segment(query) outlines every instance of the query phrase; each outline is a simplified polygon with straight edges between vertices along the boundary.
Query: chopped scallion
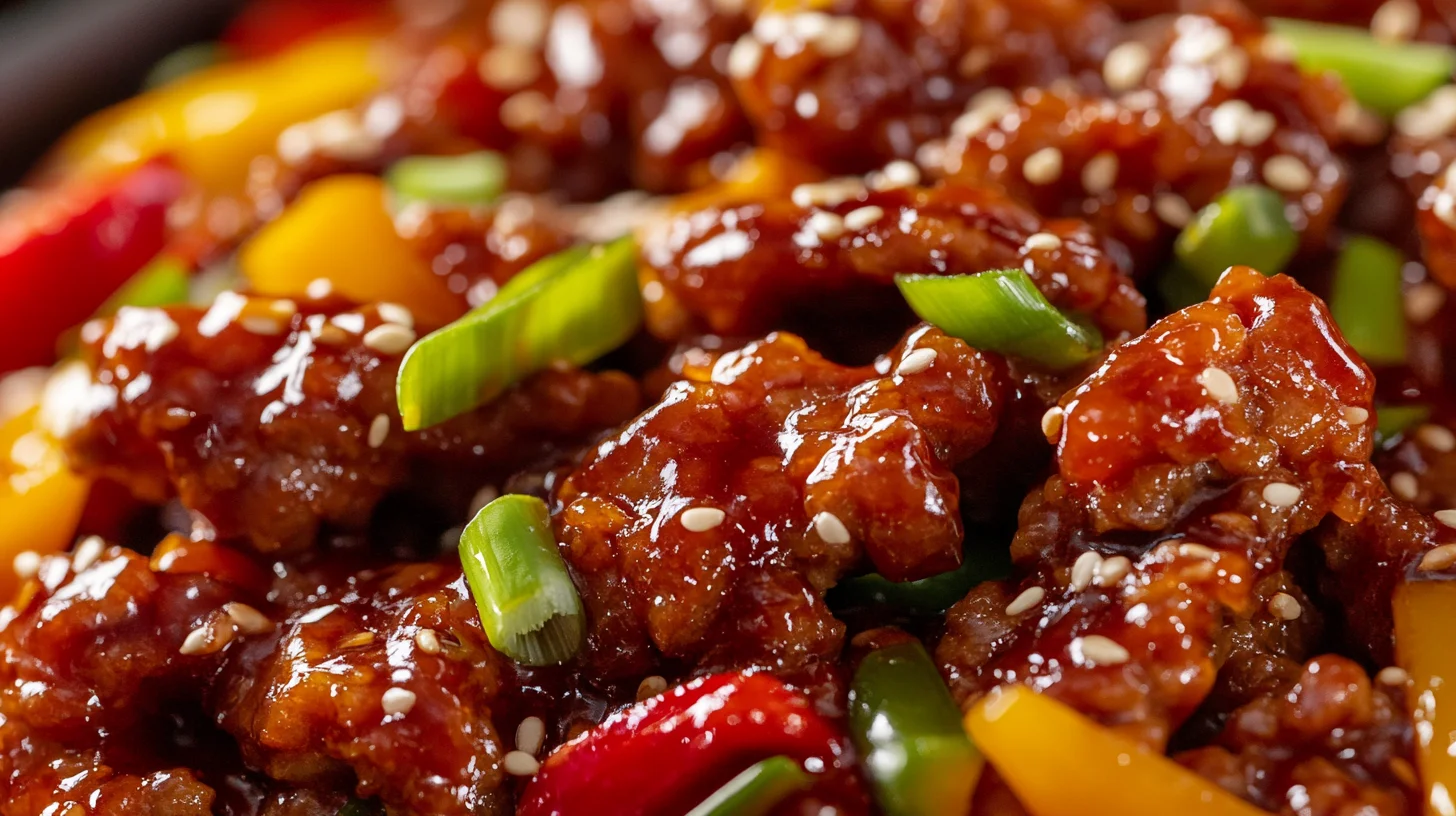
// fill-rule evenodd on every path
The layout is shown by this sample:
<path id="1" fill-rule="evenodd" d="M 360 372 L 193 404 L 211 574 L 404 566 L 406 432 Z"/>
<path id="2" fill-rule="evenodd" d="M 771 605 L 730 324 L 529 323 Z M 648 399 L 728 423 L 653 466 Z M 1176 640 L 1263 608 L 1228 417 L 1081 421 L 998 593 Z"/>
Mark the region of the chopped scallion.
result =
<path id="1" fill-rule="evenodd" d="M 1379 240 L 1363 236 L 1351 236 L 1338 257 L 1329 300 L 1331 313 L 1346 339 L 1366 361 L 1380 366 L 1404 363 L 1407 351 L 1407 336 L 1402 293 L 1402 269 L 1405 259 L 1399 250 Z"/>
<path id="2" fill-rule="evenodd" d="M 388 186 L 402 198 L 440 206 L 478 206 L 488 204 L 498 197 L 506 185 L 507 169 L 504 159 L 492 150 L 452 156 L 411 156 L 400 160 L 390 167 L 387 174 Z"/>
<path id="3" fill-rule="evenodd" d="M 1412 42 L 1386 43 L 1374 38 L 1369 29 L 1290 19 L 1272 18 L 1267 21 L 1274 32 L 1293 47 L 1297 64 L 1307 72 L 1332 71 L 1340 76 L 1349 91 L 1362 105 L 1384 115 L 1390 116 L 1419 101 L 1451 78 L 1456 65 L 1456 49 L 1442 45 Z"/>
<path id="4" fill-rule="evenodd" d="M 515 494 L 499 497 L 481 510 L 461 534 L 459 552 L 464 571 L 489 641 L 500 652 L 525 665 L 555 665 L 570 659 L 583 643 L 584 623 L 581 601 L 556 546 L 547 505 L 536 497 Z"/>
<path id="5" fill-rule="evenodd" d="M 1095 329 L 1072 320 L 1052 306 L 1038 290 L 1027 274 L 1018 268 L 967 275 L 945 276 L 904 274 L 894 276 L 897 286 L 913 310 L 924 320 L 978 349 L 1007 354 L 1031 360 L 1053 369 L 1063 369 L 1078 365 L 1096 355 L 1102 346 L 1102 338 Z"/>
<path id="6" fill-rule="evenodd" d="M 566 250 L 534 264 L 507 283 L 491 301 L 416 343 L 403 361 L 397 380 L 397 399 L 405 430 L 415 430 L 440 423 L 493 399 L 512 384 L 559 361 L 582 365 L 628 341 L 642 323 L 642 306 L 636 278 L 636 248 L 629 237 L 604 246 Z"/>
<path id="7" fill-rule="evenodd" d="M 813 780 L 797 761 L 785 756 L 777 756 L 757 763 L 736 776 L 689 812 L 686 816 L 763 816 L 789 795 L 805 790 L 811 786 Z"/>
<path id="8" fill-rule="evenodd" d="M 962 598 L 975 586 L 985 581 L 997 579 L 1009 574 L 1009 561 L 1004 552 L 996 553 L 983 548 L 967 549 L 962 565 L 955 570 L 916 581 L 896 583 L 874 573 L 845 579 L 830 590 L 826 600 L 835 609 L 887 607 L 912 615 L 940 615 Z"/>
<path id="9" fill-rule="evenodd" d="M 970 811 L 973 791 L 985 763 L 961 727 L 960 714 L 933 661 L 917 640 L 877 650 L 863 659 L 854 676 L 849 697 L 850 730 L 856 745 L 864 757 L 864 766 L 874 786 L 877 801 L 887 816 L 963 816 Z"/>
<path id="10" fill-rule="evenodd" d="M 103 306 L 98 314 L 104 316 L 112 315 L 123 306 L 153 308 L 187 302 L 189 296 L 190 270 L 182 261 L 168 256 L 159 256 L 130 278 Z"/>
<path id="11" fill-rule="evenodd" d="M 1377 424 L 1375 441 L 1376 447 L 1386 447 L 1396 442 L 1411 428 L 1425 422 L 1431 415 L 1431 407 L 1423 405 L 1407 405 L 1403 406 L 1376 406 Z"/>
<path id="12" fill-rule="evenodd" d="M 1194 220 L 1183 229 L 1175 244 L 1175 253 L 1181 267 L 1206 290 L 1211 290 L 1226 269 L 1235 265 L 1251 266 L 1269 277 L 1281 272 L 1298 248 L 1299 237 L 1285 214 L 1285 201 L 1278 193 L 1266 187 L 1253 185 L 1231 188 L 1199 212 Z"/>

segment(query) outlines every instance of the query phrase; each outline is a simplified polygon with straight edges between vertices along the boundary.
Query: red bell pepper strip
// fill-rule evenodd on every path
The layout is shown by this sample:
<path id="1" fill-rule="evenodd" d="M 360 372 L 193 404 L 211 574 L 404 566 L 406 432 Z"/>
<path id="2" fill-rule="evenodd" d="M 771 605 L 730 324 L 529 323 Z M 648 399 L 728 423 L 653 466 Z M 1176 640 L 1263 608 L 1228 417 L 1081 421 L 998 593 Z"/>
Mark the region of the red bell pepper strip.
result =
<path id="1" fill-rule="evenodd" d="M 9 327 L 6 343 L 0 345 L 0 373 L 31 365 L 49 364 L 54 359 L 57 337 L 90 317 L 117 289 L 161 251 L 167 239 L 167 208 L 182 195 L 187 184 L 182 174 L 167 163 L 153 162 L 107 179 L 69 179 L 54 187 L 29 193 L 0 212 L 0 323 Z"/>
<path id="2" fill-rule="evenodd" d="M 550 755 L 524 792 L 516 816 L 676 816 L 688 812 L 744 768 L 777 754 L 802 762 L 819 783 L 813 793 L 842 805 L 841 810 L 852 813 L 867 810 L 846 740 L 835 725 L 815 712 L 810 701 L 767 674 L 726 673 L 699 679 L 622 711 Z"/>

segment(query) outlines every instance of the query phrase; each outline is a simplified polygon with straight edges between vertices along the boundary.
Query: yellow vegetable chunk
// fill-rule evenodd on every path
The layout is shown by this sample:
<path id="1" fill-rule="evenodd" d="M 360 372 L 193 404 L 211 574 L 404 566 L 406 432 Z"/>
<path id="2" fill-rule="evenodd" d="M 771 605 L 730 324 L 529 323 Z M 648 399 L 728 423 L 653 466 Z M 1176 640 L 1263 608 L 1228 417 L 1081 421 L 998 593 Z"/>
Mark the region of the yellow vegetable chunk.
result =
<path id="1" fill-rule="evenodd" d="M 1424 812 L 1433 816 L 1449 816 L 1456 813 L 1456 713 L 1456 644 L 1451 635 L 1451 623 L 1456 620 L 1456 583 L 1441 581 L 1407 583 L 1397 590 L 1394 601 L 1395 640 L 1398 664 L 1410 675 L 1412 684 L 1406 696 L 1415 725 L 1417 763 L 1425 791 Z"/>
<path id="2" fill-rule="evenodd" d="M 69 469 L 58 441 L 36 424 L 39 408 L 33 408 L 0 424 L 0 521 L 0 604 L 8 602 L 15 592 L 18 583 L 13 567 L 16 555 L 28 551 L 47 554 L 67 549 L 72 542 L 88 494 L 90 482 Z"/>

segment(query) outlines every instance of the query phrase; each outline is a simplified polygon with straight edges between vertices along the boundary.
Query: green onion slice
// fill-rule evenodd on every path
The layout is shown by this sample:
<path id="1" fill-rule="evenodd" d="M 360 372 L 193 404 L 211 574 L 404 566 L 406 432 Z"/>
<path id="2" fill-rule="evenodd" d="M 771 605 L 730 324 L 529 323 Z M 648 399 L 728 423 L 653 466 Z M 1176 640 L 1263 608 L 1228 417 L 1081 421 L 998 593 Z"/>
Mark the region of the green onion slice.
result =
<path id="1" fill-rule="evenodd" d="M 1278 193 L 1266 187 L 1252 185 L 1231 188 L 1199 212 L 1194 220 L 1182 230 L 1175 244 L 1175 254 L 1181 266 L 1199 283 L 1211 290 L 1225 270 L 1234 265 L 1248 265 L 1270 277 L 1281 272 L 1298 248 L 1299 236 L 1285 214 L 1285 201 Z"/>
<path id="2" fill-rule="evenodd" d="M 854 676 L 849 697 L 850 729 L 874 788 L 877 801 L 887 816 L 964 816 L 969 812 L 974 789 L 985 762 L 968 738 L 961 725 L 961 715 L 930 656 L 917 640 L 874 651 L 862 661 Z"/>
<path id="3" fill-rule="evenodd" d="M 108 299 L 98 312 L 100 316 L 114 315 L 122 306 L 154 308 L 187 302 L 189 296 L 190 268 L 180 260 L 166 256 L 159 256 L 134 275 Z"/>
<path id="4" fill-rule="evenodd" d="M 1403 406 L 1376 406 L 1377 423 L 1375 441 L 1376 447 L 1385 448 L 1396 443 L 1410 428 L 1425 422 L 1432 413 L 1430 406 L 1420 405 L 1407 405 Z"/>
<path id="5" fill-rule="evenodd" d="M 916 581 L 896 583 L 874 573 L 842 580 L 828 592 L 826 600 L 833 609 L 850 609 L 886 607 L 912 615 L 940 615 L 961 599 L 975 586 L 985 581 L 999 579 L 1009 574 L 1009 559 L 1004 551 L 998 553 L 980 548 L 967 550 L 962 565 L 955 570 Z"/>
<path id="6" fill-rule="evenodd" d="M 416 343 L 404 358 L 397 380 L 397 398 L 404 428 L 411 431 L 438 424 L 495 398 L 510 385 L 561 360 L 580 366 L 628 341 L 642 322 L 642 306 L 636 278 L 636 249 L 630 237 L 603 246 L 568 250 L 537 262 L 507 283 L 491 301 Z"/>
<path id="7" fill-rule="evenodd" d="M 1339 75 L 1350 92 L 1362 105 L 1389 117 L 1418 102 L 1450 79 L 1456 66 L 1456 49 L 1436 44 L 1407 42 L 1387 43 L 1376 40 L 1368 29 L 1272 17 L 1268 22 L 1272 30 L 1293 47 L 1297 64 L 1304 70 L 1312 73 L 1331 71 Z"/>
<path id="8" fill-rule="evenodd" d="M 185 46 L 165 56 L 154 65 L 148 73 L 144 81 L 144 89 L 153 90 L 173 83 L 185 77 L 228 61 L 230 55 L 226 46 L 216 42 L 203 42 Z"/>
<path id="9" fill-rule="evenodd" d="M 686 816 L 763 816 L 789 795 L 808 789 L 813 780 L 797 761 L 785 756 L 777 756 L 757 763 L 736 776 L 689 812 Z"/>
<path id="10" fill-rule="evenodd" d="M 1402 293 L 1402 269 L 1405 259 L 1399 250 L 1379 240 L 1364 236 L 1352 236 L 1346 242 L 1338 258 L 1328 303 L 1333 317 L 1349 343 L 1368 362 L 1379 365 L 1403 364 L 1407 354 L 1407 335 Z"/>
<path id="11" fill-rule="evenodd" d="M 1018 268 L 967 275 L 945 276 L 904 274 L 895 276 L 897 287 L 919 317 L 976 348 L 1027 358 L 1054 370 L 1076 366 L 1096 355 L 1102 347 L 1102 338 L 1096 329 L 1074 321 L 1053 307 L 1037 289 L 1027 274 Z"/>
<path id="12" fill-rule="evenodd" d="M 585 629 L 581 602 L 556 545 L 546 504 L 536 497 L 515 494 L 499 497 L 481 510 L 461 534 L 459 551 L 462 565 L 488 639 L 497 650 L 520 663 L 534 666 L 559 664 L 571 658 L 581 646 Z"/>
<path id="13" fill-rule="evenodd" d="M 452 156 L 411 156 L 400 160 L 390 167 L 385 178 L 389 186 L 400 198 L 441 206 L 479 206 L 488 204 L 497 198 L 506 186 L 507 168 L 505 160 L 492 150 Z"/>

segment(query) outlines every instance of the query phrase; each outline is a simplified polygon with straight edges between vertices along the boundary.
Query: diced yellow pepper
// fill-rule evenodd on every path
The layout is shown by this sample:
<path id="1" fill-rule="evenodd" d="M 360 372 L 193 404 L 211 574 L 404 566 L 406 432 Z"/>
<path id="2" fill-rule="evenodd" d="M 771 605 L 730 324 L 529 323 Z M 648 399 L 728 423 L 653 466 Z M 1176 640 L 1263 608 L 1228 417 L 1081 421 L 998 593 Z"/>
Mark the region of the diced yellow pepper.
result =
<path id="1" fill-rule="evenodd" d="M 1394 601 L 1395 640 L 1398 664 L 1410 675 L 1412 684 L 1406 696 L 1415 725 L 1417 761 L 1425 789 L 1424 812 L 1433 816 L 1451 816 L 1456 813 L 1456 724 L 1456 643 L 1450 632 L 1451 622 L 1456 620 L 1456 583 L 1445 581 L 1424 581 L 1405 584 L 1398 588 Z"/>
<path id="2" fill-rule="evenodd" d="M 427 262 L 397 231 L 388 208 L 386 186 L 376 177 L 363 175 L 330 176 L 309 185 L 278 219 L 264 226 L 240 251 L 240 267 L 254 292 L 277 297 L 304 297 L 312 280 L 328 279 L 334 293 L 359 303 L 393 302 L 409 307 L 423 324 L 440 326 L 460 316 L 465 308 L 464 298 L 451 294 L 443 278 L 434 273 Z"/>
<path id="3" fill-rule="evenodd" d="M 57 148 L 55 160 L 59 170 L 89 174 L 136 164 L 160 155 L 169 155 L 210 193 L 239 193 L 244 189 L 251 161 L 259 155 L 273 154 L 278 137 L 289 126 L 329 112 L 358 105 L 381 86 L 384 72 L 376 39 L 364 37 L 320 39 L 263 60 L 221 65 L 200 72 L 96 114 L 75 128 Z"/>
<path id="4" fill-rule="evenodd" d="M 70 471 L 57 441 L 36 424 L 39 408 L 32 408 L 0 425 L 0 521 L 0 604 L 8 602 L 15 592 L 18 583 L 12 567 L 16 555 L 26 550 L 45 554 L 64 550 L 72 543 L 89 489 L 90 481 Z"/>
<path id="5" fill-rule="evenodd" d="M 1065 705 L 1020 685 L 996 689 L 969 712 L 965 723 L 973 741 L 1033 816 L 1085 816 L 1089 814 L 1116 814 L 1120 816 L 1267 816 L 1266 812 L 1252 806 L 1155 751 L 1095 723 Z"/>

